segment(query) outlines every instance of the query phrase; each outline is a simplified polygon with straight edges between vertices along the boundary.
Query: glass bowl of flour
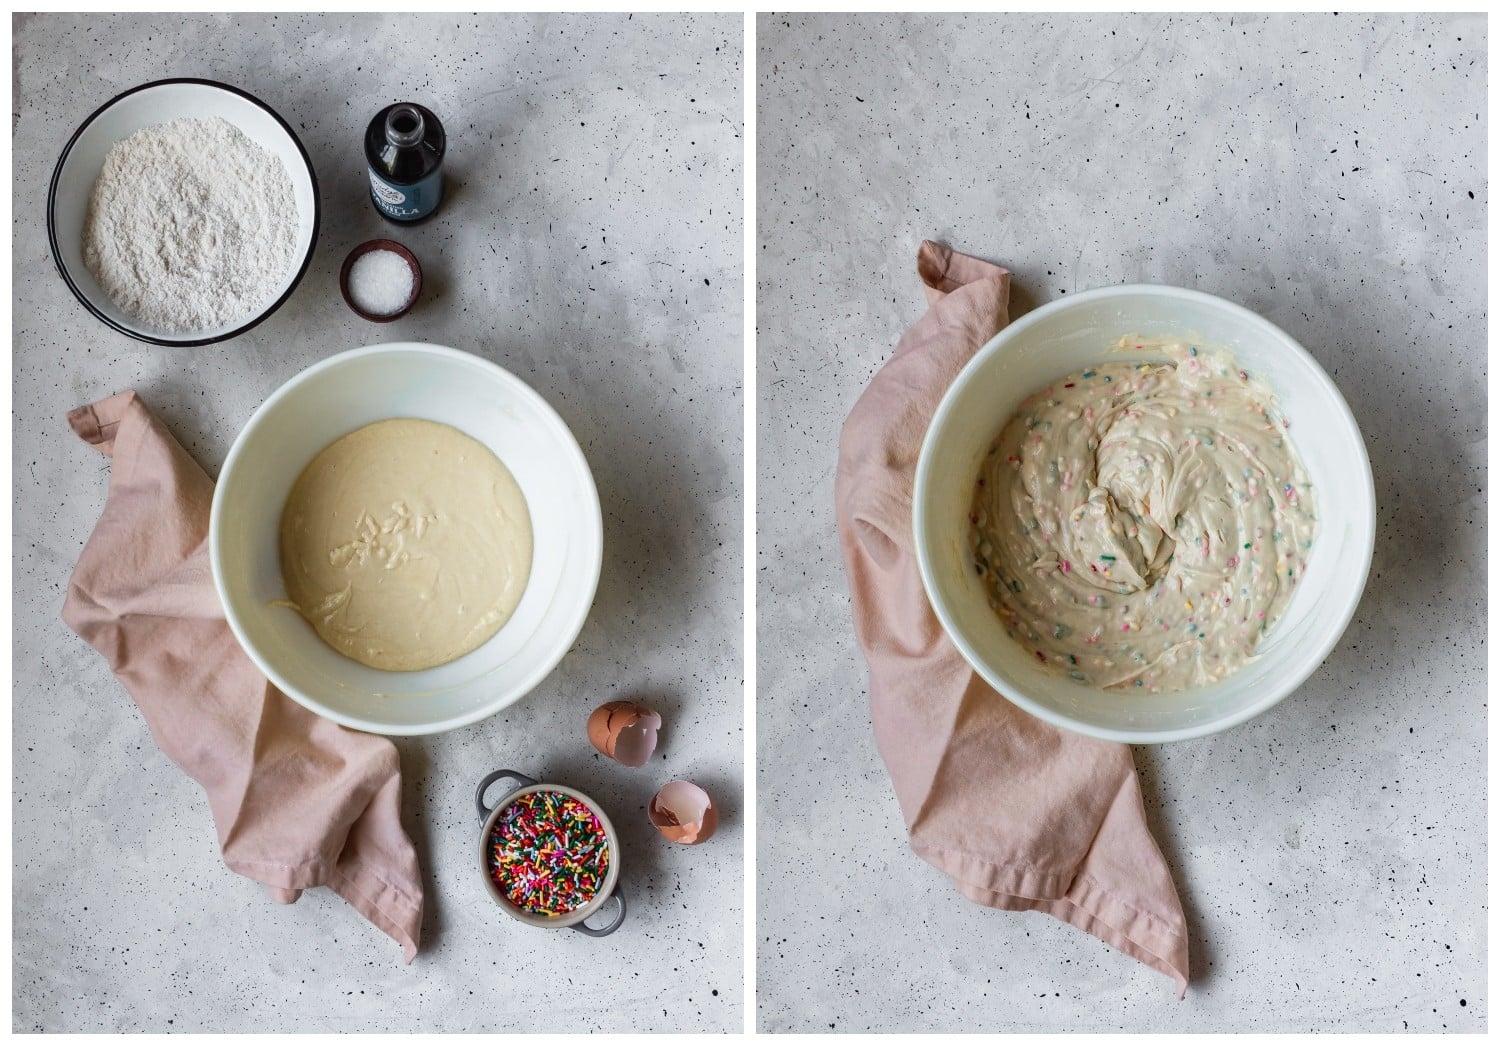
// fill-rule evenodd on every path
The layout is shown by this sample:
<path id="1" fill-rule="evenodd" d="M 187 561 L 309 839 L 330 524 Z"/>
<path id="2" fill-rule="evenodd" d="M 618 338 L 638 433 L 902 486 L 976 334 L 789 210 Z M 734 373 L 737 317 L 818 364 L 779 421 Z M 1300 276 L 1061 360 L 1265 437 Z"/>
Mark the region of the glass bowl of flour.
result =
<path id="1" fill-rule="evenodd" d="M 1022 317 L 984 345 L 951 385 L 933 417 L 920 454 L 914 484 L 913 536 L 924 588 L 944 630 L 977 673 L 1003 696 L 1045 721 L 1102 739 L 1155 744 L 1213 734 L 1264 713 L 1294 691 L 1333 651 L 1361 599 L 1372 555 L 1376 509 L 1369 461 L 1357 423 L 1331 379 L 1296 341 L 1262 317 L 1209 294 L 1166 286 L 1123 286 L 1070 295 Z M 1156 413 L 1172 424 L 1184 419 L 1173 404 L 1154 407 L 1131 389 L 1126 410 L 1073 400 L 1084 380 L 1125 382 L 1119 373 L 1199 366 L 1208 358 L 1162 350 L 1179 343 L 1228 356 L 1256 389 L 1270 392 L 1269 415 L 1246 418 L 1265 441 L 1257 461 L 1284 435 L 1302 461 L 1291 491 L 1268 490 L 1249 459 L 1212 466 L 1232 479 L 1220 489 L 1207 481 L 1208 463 L 1241 447 L 1229 418 L 1211 432 L 1197 431 L 1191 462 L 1177 462 L 1176 478 L 1210 501 L 1174 503 L 1176 542 L 1143 567 L 1124 554 L 1136 548 L 1126 480 L 1137 460 L 1153 459 L 1151 446 L 1125 447 L 1129 461 L 1116 461 L 1129 434 L 1120 418 Z M 1264 608 L 1266 627 L 1247 658 L 1226 672 L 1191 672 L 1181 682 L 1131 678 L 1130 650 L 1154 651 L 1152 632 L 1171 627 L 1182 657 L 1213 657 L 1215 627 L 1238 627 L 1257 581 L 1247 579 L 1219 593 L 1219 606 L 1204 606 L 1197 589 L 1214 582 L 1215 554 L 1228 563 L 1277 563 L 1282 600 Z M 1108 409 L 1114 419 L 1074 475 L 1070 457 L 1056 475 L 1029 475 L 1020 501 L 975 500 L 979 478 L 996 487 L 996 468 L 1025 468 L 1026 454 L 997 439 L 1014 417 L 1036 428 L 1020 435 L 1047 450 L 1049 434 L 1084 431 Z M 1064 555 L 1030 557 L 1018 566 L 975 537 L 977 506 L 997 513 L 1016 503 L 1035 514 Z M 1233 524 L 1196 526 L 1231 516 L 1214 497 L 1294 500 L 1299 490 L 1315 522 L 1298 531 L 1235 534 Z M 1037 612 L 1048 627 L 1016 617 L 989 577 L 999 564 L 1017 594 L 1013 602 Z M 1050 490 L 1090 491 L 1073 514 L 1047 515 L 1044 502 Z M 1185 588 L 1158 606 L 1150 598 L 1181 574 Z M 1066 416 L 1049 423 L 1034 408 L 1040 394 Z M 1094 518 L 1101 503 L 1115 506 L 1107 533 Z M 1147 546 L 1145 518 L 1161 514 L 1159 505 L 1139 513 L 1140 546 Z M 1101 607 L 1070 605 L 1068 596 L 1099 601 Z M 1188 533 L 1202 536 L 1203 548 L 1182 538 Z M 1179 617 L 1198 625 L 1186 637 Z M 1113 657 L 1111 673 L 1095 670 Z"/>
<path id="2" fill-rule="evenodd" d="M 57 162 L 48 197 L 48 235 L 57 269 L 82 305 L 99 320 L 132 338 L 161 345 L 203 345 L 234 338 L 262 322 L 289 298 L 311 262 L 320 220 L 316 178 L 307 153 L 287 122 L 259 99 L 228 85 L 207 80 L 173 79 L 143 84 L 116 97 L 91 114 L 72 136 Z"/>

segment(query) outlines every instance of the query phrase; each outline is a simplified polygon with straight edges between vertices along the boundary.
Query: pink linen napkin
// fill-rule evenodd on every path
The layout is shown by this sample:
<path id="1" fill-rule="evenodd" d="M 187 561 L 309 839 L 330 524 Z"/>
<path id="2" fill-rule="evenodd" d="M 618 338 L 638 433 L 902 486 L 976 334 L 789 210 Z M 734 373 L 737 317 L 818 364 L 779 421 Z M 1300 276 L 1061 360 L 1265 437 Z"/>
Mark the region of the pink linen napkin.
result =
<path id="1" fill-rule="evenodd" d="M 912 537 L 912 487 L 919 450 L 935 408 L 964 363 L 1008 321 L 1009 271 L 925 241 L 916 259 L 931 308 L 905 335 L 852 409 L 842 431 L 836 489 L 838 529 L 849 578 L 857 638 L 869 662 L 872 718 L 878 748 L 889 771 L 914 852 L 954 878 L 960 893 L 980 904 L 1002 909 L 1046 911 L 1176 979 L 1179 997 L 1185 994 L 1189 962 L 1184 915 L 1165 861 L 1148 828 L 1130 749 L 1047 725 L 1004 699 L 979 678 L 946 636 L 927 599 L 919 577 Z"/>
<path id="2" fill-rule="evenodd" d="M 205 788 L 224 859 L 229 869 L 265 884 L 276 901 L 292 904 L 304 889 L 325 884 L 399 944 L 408 963 L 418 951 L 423 893 L 415 849 L 400 824 L 400 772 L 397 751 L 388 739 L 350 730 L 315 715 L 273 688 L 237 644 L 222 611 L 211 577 L 207 541 L 213 482 L 132 391 L 71 411 L 67 421 L 82 439 L 113 459 L 107 504 L 74 570 L 62 614 L 64 621 L 101 654 L 134 699 L 162 752 Z"/>

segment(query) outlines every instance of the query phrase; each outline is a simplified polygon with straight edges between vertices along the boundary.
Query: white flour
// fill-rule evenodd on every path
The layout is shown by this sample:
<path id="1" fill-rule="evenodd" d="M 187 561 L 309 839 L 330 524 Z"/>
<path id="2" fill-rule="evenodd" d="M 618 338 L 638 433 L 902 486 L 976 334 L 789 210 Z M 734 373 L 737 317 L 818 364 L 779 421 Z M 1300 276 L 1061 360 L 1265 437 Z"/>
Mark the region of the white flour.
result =
<path id="1" fill-rule="evenodd" d="M 293 266 L 298 219 L 291 180 L 280 158 L 257 145 L 224 118 L 180 119 L 138 131 L 113 146 L 93 187 L 84 230 L 84 259 L 101 288 L 124 310 L 146 325 L 177 334 L 214 330 L 247 318 L 272 300 Z"/>

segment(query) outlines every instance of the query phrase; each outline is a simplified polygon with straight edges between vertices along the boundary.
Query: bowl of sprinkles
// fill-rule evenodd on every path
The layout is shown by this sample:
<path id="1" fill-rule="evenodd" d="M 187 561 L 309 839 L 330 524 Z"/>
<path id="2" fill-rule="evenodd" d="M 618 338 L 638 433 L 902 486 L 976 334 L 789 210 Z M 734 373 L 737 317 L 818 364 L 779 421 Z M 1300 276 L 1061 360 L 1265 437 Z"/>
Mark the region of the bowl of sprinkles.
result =
<path id="1" fill-rule="evenodd" d="M 554 928 L 568 927 L 590 936 L 606 936 L 618 928 L 625 916 L 625 900 L 618 887 L 618 838 L 608 818 L 592 798 L 564 785 L 538 782 L 512 770 L 499 770 L 485 777 L 476 791 L 476 805 L 483 827 L 480 837 L 480 862 L 489 894 L 510 916 L 530 925 Z M 485 793 L 493 783 L 507 779 L 513 782 L 512 790 L 492 806 L 485 806 Z M 615 913 L 604 926 L 589 926 L 587 921 L 611 900 L 615 901 Z"/>

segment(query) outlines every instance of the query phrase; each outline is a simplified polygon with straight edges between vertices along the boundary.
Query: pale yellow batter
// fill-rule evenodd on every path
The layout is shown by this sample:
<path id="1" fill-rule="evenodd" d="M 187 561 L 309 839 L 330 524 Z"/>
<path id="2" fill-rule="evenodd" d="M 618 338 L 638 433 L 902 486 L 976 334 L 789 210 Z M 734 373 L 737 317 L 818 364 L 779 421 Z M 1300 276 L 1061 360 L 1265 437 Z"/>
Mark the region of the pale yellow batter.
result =
<path id="1" fill-rule="evenodd" d="M 448 663 L 484 644 L 511 618 L 526 586 L 532 561 L 532 528 L 525 498 L 509 470 L 487 447 L 449 425 L 415 419 L 392 419 L 361 427 L 324 448 L 297 478 L 283 511 L 280 534 L 282 572 L 290 602 L 333 649 L 369 667 L 394 671 L 415 671 Z"/>
<path id="2" fill-rule="evenodd" d="M 1217 681 L 1242 666 L 1284 610 L 1307 564 L 1316 529 L 1313 491 L 1267 385 L 1237 366 L 1228 354 L 1189 343 L 1125 338 L 1114 349 L 1133 361 L 1100 365 L 1069 375 L 1029 396 L 995 441 L 977 479 L 971 511 L 971 539 L 976 567 L 1008 632 L 1046 668 L 1088 685 L 1170 691 Z"/>

